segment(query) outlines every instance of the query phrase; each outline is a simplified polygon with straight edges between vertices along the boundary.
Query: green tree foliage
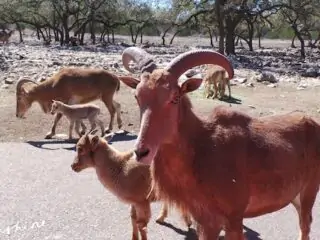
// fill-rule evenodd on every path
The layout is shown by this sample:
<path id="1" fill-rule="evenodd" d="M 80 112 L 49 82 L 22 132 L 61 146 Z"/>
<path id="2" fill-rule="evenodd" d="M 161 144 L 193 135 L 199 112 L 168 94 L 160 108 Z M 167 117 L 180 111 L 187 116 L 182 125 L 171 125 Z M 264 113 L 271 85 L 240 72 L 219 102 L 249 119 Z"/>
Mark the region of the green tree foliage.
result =
<path id="1" fill-rule="evenodd" d="M 58 41 L 62 44 L 68 44 L 75 36 L 83 45 L 85 33 L 90 33 L 92 42 L 96 43 L 96 36 L 100 35 L 100 41 L 113 42 L 115 33 L 130 35 L 133 43 L 143 42 L 143 35 L 150 35 L 159 36 L 162 40 L 162 44 L 173 43 L 174 36 L 186 36 L 196 34 L 210 36 L 210 43 L 214 47 L 214 39 L 219 41 L 219 52 L 235 55 L 236 42 L 240 39 L 247 43 L 249 49 L 253 51 L 252 40 L 257 37 L 261 46 L 260 39 L 265 37 L 272 38 L 297 38 L 304 49 L 305 41 L 307 46 L 314 47 L 320 39 L 320 19 L 319 0 L 149 0 L 20 0 L 0 0 L 0 28 L 5 29 L 12 25 L 21 32 L 25 27 L 33 29 L 37 32 L 38 37 L 46 42 Z M 303 48 L 301 52 L 303 58 Z"/>

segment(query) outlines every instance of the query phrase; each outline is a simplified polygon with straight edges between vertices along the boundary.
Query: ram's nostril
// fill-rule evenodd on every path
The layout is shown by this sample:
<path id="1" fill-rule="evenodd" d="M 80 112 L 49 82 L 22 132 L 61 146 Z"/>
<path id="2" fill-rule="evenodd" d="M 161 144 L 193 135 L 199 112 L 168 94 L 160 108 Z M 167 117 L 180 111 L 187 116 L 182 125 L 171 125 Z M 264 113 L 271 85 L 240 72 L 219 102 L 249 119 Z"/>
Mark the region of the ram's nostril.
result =
<path id="1" fill-rule="evenodd" d="M 135 150 L 135 155 L 136 153 L 137 159 L 138 161 L 144 157 L 146 157 L 149 153 L 149 149 L 138 149 L 140 150 Z"/>

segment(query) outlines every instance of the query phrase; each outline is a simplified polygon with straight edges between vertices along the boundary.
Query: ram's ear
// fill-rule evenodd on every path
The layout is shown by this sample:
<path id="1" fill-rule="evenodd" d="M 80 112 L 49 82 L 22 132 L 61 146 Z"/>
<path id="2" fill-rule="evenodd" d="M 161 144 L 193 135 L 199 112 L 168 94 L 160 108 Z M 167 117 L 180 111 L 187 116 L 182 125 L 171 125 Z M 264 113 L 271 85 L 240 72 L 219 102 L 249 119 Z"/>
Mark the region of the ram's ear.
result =
<path id="1" fill-rule="evenodd" d="M 120 80 L 128 86 L 134 89 L 135 89 L 137 85 L 138 85 L 140 81 L 138 79 L 128 76 L 118 76 L 119 80 Z"/>
<path id="2" fill-rule="evenodd" d="M 201 79 L 203 78 L 190 78 L 188 79 L 184 82 L 182 83 L 181 88 L 181 94 L 185 94 L 186 93 L 191 92 L 199 88 L 203 80 Z"/>

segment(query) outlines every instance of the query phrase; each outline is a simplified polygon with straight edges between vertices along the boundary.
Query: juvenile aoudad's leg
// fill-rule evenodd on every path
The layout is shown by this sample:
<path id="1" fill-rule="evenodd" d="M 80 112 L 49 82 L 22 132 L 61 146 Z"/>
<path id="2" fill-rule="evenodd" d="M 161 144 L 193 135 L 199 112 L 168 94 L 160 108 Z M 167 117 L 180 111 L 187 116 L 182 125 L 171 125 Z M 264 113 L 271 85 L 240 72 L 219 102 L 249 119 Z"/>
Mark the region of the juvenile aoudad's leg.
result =
<path id="1" fill-rule="evenodd" d="M 72 133 L 74 126 L 75 121 L 74 120 L 70 120 L 69 131 L 69 139 L 73 139 Z"/>
<path id="2" fill-rule="evenodd" d="M 50 139 L 55 135 L 56 127 L 61 118 L 62 118 L 63 114 L 61 113 L 57 113 L 55 117 L 54 122 L 52 126 L 51 131 L 47 133 L 45 139 Z"/>
<path id="3" fill-rule="evenodd" d="M 114 100 L 113 99 L 113 104 L 116 111 L 117 119 L 118 128 L 121 129 L 123 123 L 121 117 L 121 104 L 117 102 Z"/>
<path id="4" fill-rule="evenodd" d="M 132 240 L 139 240 L 139 231 L 137 223 L 137 215 L 135 207 L 132 204 L 131 206 L 131 215 L 132 231 Z"/>
<path id="5" fill-rule="evenodd" d="M 150 203 L 149 201 L 146 201 L 141 203 L 135 204 L 135 207 L 137 215 L 137 225 L 140 233 L 141 239 L 142 240 L 147 240 L 147 226 L 150 220 L 151 216 L 151 212 Z"/>
<path id="6" fill-rule="evenodd" d="M 86 130 L 86 128 L 82 120 L 76 120 L 75 123 L 75 130 L 79 137 L 80 137 L 85 134 Z M 82 126 L 82 130 L 80 133 L 80 124 Z"/>

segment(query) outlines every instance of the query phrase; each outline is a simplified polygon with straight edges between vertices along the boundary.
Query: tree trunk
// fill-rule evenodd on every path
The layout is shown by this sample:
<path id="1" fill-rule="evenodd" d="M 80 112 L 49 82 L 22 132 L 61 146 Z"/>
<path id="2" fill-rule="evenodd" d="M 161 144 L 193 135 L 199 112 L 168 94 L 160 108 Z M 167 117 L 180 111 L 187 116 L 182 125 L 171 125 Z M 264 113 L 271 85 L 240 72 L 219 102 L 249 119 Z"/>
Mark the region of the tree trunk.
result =
<path id="1" fill-rule="evenodd" d="M 253 24 L 250 20 L 250 22 L 248 22 L 248 42 L 247 42 L 249 49 L 249 51 L 253 51 L 253 44 L 254 28 Z"/>
<path id="2" fill-rule="evenodd" d="M 227 32 L 226 37 L 226 53 L 227 55 L 231 54 L 235 55 L 235 30 L 237 23 L 237 21 L 232 19 L 232 18 L 230 15 L 226 17 L 226 28 Z"/>
<path id="3" fill-rule="evenodd" d="M 112 34 L 112 42 L 114 45 L 115 41 L 115 36 L 114 29 L 111 30 Z"/>
<path id="4" fill-rule="evenodd" d="M 292 39 L 291 46 L 291 48 L 296 48 L 295 44 L 294 43 L 296 36 L 295 34 Z"/>
<path id="5" fill-rule="evenodd" d="M 296 24 L 292 24 L 292 28 L 294 31 L 296 36 L 300 42 L 300 50 L 301 58 L 305 59 L 305 43 L 303 38 L 300 32 L 299 32 Z"/>
<path id="6" fill-rule="evenodd" d="M 143 41 L 143 32 L 141 28 L 140 35 L 140 42 L 142 45 Z"/>
<path id="7" fill-rule="evenodd" d="M 224 17 L 223 8 L 221 8 L 222 4 L 222 1 L 220 0 L 216 0 L 215 5 L 216 12 L 216 16 L 218 20 L 218 24 L 219 38 L 219 53 L 224 54 L 224 40 L 225 36 L 224 23 Z"/>
<path id="8" fill-rule="evenodd" d="M 165 37 L 168 32 L 172 27 L 171 25 L 170 27 L 169 27 L 166 29 L 165 30 L 162 34 L 161 39 L 162 37 L 162 45 L 165 46 L 166 45 L 165 42 Z"/>
<path id="9" fill-rule="evenodd" d="M 175 32 L 171 39 L 169 44 L 172 45 L 173 43 L 173 41 L 177 34 L 181 32 L 181 30 L 179 30 Z"/>
<path id="10" fill-rule="evenodd" d="M 258 45 L 259 49 L 262 48 L 261 41 L 261 35 L 259 32 L 258 37 Z"/>
<path id="11" fill-rule="evenodd" d="M 41 39 L 40 34 L 39 28 L 37 28 L 36 31 L 37 35 L 37 39 L 40 40 Z"/>
<path id="12" fill-rule="evenodd" d="M 23 42 L 23 38 L 22 31 L 21 27 L 19 23 L 16 23 L 16 26 L 18 30 L 19 34 L 19 42 L 22 43 Z"/>
<path id="13" fill-rule="evenodd" d="M 91 36 L 90 37 L 92 41 L 92 44 L 96 44 L 96 43 L 95 28 L 94 23 L 95 22 L 91 21 L 90 26 L 90 32 Z"/>
<path id="14" fill-rule="evenodd" d="M 207 29 L 210 37 L 210 44 L 212 48 L 214 48 L 213 39 L 213 37 L 210 27 L 206 26 Z"/>

